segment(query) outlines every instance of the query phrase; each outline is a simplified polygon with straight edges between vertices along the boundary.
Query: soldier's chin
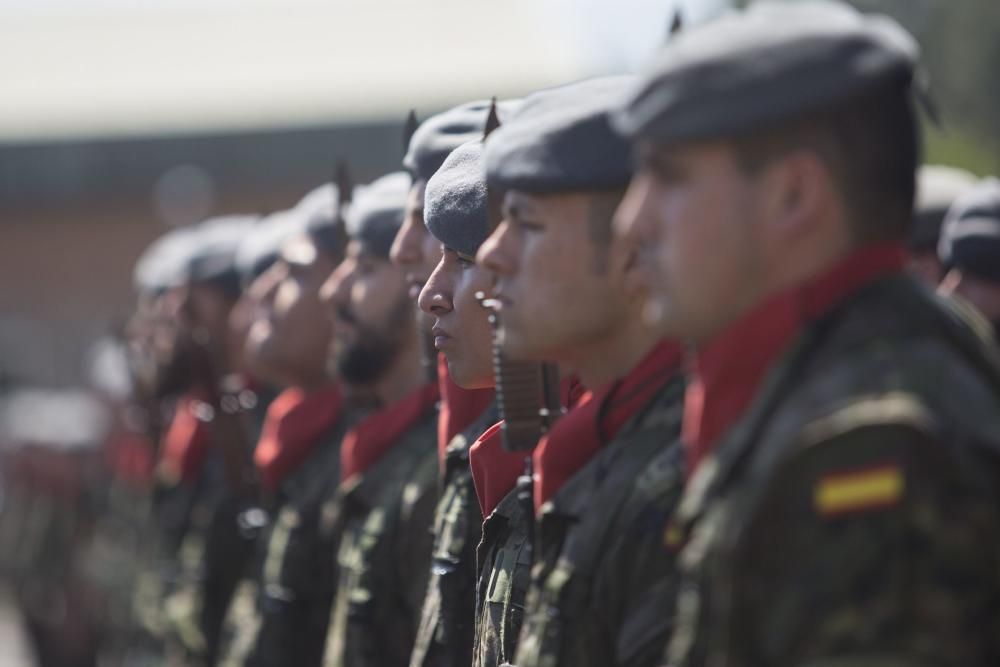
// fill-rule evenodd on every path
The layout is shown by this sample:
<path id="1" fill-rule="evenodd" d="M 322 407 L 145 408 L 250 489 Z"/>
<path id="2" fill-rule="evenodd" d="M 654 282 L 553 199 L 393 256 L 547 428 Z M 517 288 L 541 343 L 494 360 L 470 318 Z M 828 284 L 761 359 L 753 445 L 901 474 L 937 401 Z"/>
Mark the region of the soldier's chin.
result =
<path id="1" fill-rule="evenodd" d="M 665 318 L 665 308 L 661 300 L 655 297 L 648 298 L 643 306 L 641 315 L 643 324 L 648 328 L 653 329 L 660 329 Z"/>

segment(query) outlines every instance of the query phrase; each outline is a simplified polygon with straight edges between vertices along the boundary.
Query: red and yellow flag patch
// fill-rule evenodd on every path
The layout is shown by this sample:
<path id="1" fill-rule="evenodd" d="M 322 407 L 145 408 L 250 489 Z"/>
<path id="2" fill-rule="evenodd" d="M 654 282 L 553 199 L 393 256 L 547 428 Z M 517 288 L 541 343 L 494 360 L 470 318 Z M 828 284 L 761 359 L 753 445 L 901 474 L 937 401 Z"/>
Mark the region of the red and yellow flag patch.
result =
<path id="1" fill-rule="evenodd" d="M 898 463 L 890 462 L 874 466 L 832 473 L 822 476 L 817 482 L 814 488 L 813 499 L 814 506 L 819 516 L 832 517 L 890 507 L 899 503 L 905 492 L 905 478 L 902 470 Z"/>

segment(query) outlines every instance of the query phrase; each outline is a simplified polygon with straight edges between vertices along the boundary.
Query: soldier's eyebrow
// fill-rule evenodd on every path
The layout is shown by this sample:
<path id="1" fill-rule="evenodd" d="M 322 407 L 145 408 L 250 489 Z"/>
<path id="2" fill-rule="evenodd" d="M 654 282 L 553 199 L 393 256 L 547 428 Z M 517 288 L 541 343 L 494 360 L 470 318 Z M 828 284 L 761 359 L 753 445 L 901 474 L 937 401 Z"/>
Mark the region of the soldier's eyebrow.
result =
<path id="1" fill-rule="evenodd" d="M 517 222 L 530 222 L 531 220 L 530 211 L 526 211 L 520 206 L 513 204 L 504 207 L 504 218 Z"/>

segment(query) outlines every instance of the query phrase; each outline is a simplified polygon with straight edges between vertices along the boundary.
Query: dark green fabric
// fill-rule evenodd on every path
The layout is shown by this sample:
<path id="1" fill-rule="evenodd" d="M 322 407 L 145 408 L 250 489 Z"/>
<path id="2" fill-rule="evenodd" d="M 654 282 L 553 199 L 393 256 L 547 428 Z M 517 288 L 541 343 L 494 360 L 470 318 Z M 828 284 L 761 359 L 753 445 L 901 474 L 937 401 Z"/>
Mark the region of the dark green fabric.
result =
<path id="1" fill-rule="evenodd" d="M 271 666 L 295 664 L 305 667 L 320 664 L 336 576 L 332 554 L 339 536 L 333 531 L 323 531 L 322 517 L 326 502 L 339 479 L 340 443 L 344 435 L 363 415 L 362 411 L 354 409 L 347 411 L 308 458 L 280 487 L 279 498 L 266 531 L 259 537 L 252 577 L 240 590 L 229 610 L 222 664 Z"/>
<path id="2" fill-rule="evenodd" d="M 669 650 L 670 665 L 973 665 L 997 664 L 1000 654 L 1000 550 L 997 493 L 1000 483 L 1000 372 L 995 349 L 981 337 L 984 322 L 967 319 L 960 306 L 936 299 L 907 277 L 889 277 L 863 290 L 807 330 L 770 374 L 744 418 L 725 436 L 688 485 L 678 513 L 677 530 L 685 535 L 677 626 Z M 817 501 L 818 485 L 830 476 L 875 468 L 896 470 L 903 483 L 894 501 L 844 514 L 832 514 Z"/>
<path id="3" fill-rule="evenodd" d="M 436 411 L 432 411 L 366 472 L 342 484 L 338 489 L 334 522 L 342 526 L 340 543 L 336 553 L 338 580 L 323 662 L 326 667 L 405 667 L 409 663 L 429 574 L 432 544 L 431 527 L 437 499 L 438 473 L 436 438 Z"/>
<path id="4" fill-rule="evenodd" d="M 684 485 L 683 452 L 679 439 L 683 402 L 684 381 L 679 374 L 670 380 L 626 427 L 563 486 L 541 510 L 537 532 L 538 538 L 526 616 L 514 662 L 519 667 L 595 666 L 642 666 L 659 664 L 672 624 L 677 575 L 674 554 L 663 548 L 663 530 L 680 497 Z"/>
<path id="5" fill-rule="evenodd" d="M 499 419 L 495 402 L 468 428 L 453 439 L 446 449 L 445 470 L 441 495 L 436 508 L 433 531 L 434 539 L 430 576 L 421 614 L 421 618 L 409 667 L 468 667 L 471 663 L 475 608 L 476 548 L 482 538 L 482 518 L 469 463 L 469 448 L 484 431 Z"/>
<path id="6" fill-rule="evenodd" d="M 524 616 L 525 601 L 530 580 L 531 550 L 528 545 L 530 518 L 519 495 L 519 490 L 515 486 L 484 521 L 482 541 L 476 550 L 479 575 L 477 589 L 473 663 L 474 667 L 495 667 L 512 661 Z"/>

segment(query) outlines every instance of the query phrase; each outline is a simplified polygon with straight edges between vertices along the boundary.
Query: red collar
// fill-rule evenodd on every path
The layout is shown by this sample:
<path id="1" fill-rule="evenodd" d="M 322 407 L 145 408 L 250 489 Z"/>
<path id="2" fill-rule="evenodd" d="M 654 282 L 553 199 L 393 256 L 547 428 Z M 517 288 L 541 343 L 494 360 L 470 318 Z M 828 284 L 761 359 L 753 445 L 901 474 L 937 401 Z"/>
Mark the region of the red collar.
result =
<path id="1" fill-rule="evenodd" d="M 268 407 L 259 440 L 254 452 L 254 461 L 263 489 L 268 492 L 274 492 L 283 481 L 303 463 L 323 435 L 330 429 L 340 416 L 343 402 L 342 392 L 337 385 L 330 385 L 309 394 L 299 387 L 288 388 L 276 397 Z"/>
<path id="2" fill-rule="evenodd" d="M 470 426 L 486 409 L 494 401 L 495 392 L 493 388 L 468 390 L 460 387 L 452 380 L 448 372 L 446 360 L 443 354 L 438 355 L 438 376 L 441 398 L 441 405 L 438 417 L 438 452 L 440 467 L 444 471 L 445 452 L 448 445 L 454 437 Z"/>
<path id="3" fill-rule="evenodd" d="M 483 433 L 469 449 L 469 461 L 476 491 L 483 517 L 488 517 L 504 497 L 514 489 L 518 478 L 525 470 L 525 459 L 528 452 L 509 452 L 502 446 L 502 422 L 496 424 Z M 560 386 L 560 397 L 565 406 L 573 408 L 588 394 L 574 375 L 562 379 Z"/>
<path id="4" fill-rule="evenodd" d="M 400 437 L 433 409 L 439 399 L 439 390 L 436 382 L 427 384 L 415 390 L 395 403 L 367 416 L 346 434 L 341 444 L 341 480 L 345 481 L 354 476 L 365 472 L 375 463 L 398 441 Z"/>
<path id="5" fill-rule="evenodd" d="M 665 341 L 655 346 L 624 378 L 610 383 L 595 391 L 586 393 L 573 410 L 557 422 L 550 432 L 540 442 L 533 455 L 534 473 L 534 493 L 536 512 L 579 470 L 595 455 L 602 446 L 613 439 L 624 425 L 646 405 L 677 371 L 681 355 L 681 347 L 677 343 Z"/>
<path id="6" fill-rule="evenodd" d="M 687 469 L 689 475 L 720 438 L 739 418 L 748 406 L 767 371 L 807 323 L 816 320 L 863 287 L 886 275 L 900 271 L 906 262 L 906 249 L 899 243 L 883 243 L 859 249 L 824 273 L 802 284 L 771 297 L 741 317 L 713 340 L 699 349 L 694 360 L 694 369 L 686 390 L 683 436 L 687 454 Z"/>
<path id="7" fill-rule="evenodd" d="M 199 473 L 207 455 L 209 443 L 208 415 L 201 414 L 207 406 L 205 392 L 193 391 L 182 396 L 178 399 L 173 417 L 167 430 L 163 437 L 157 464 L 157 475 L 167 483 L 192 482 Z"/>

